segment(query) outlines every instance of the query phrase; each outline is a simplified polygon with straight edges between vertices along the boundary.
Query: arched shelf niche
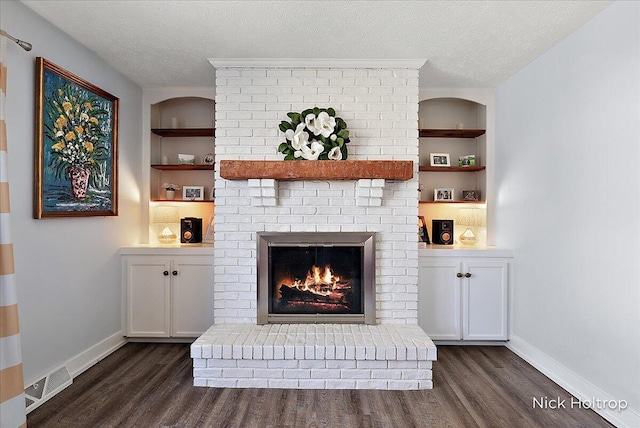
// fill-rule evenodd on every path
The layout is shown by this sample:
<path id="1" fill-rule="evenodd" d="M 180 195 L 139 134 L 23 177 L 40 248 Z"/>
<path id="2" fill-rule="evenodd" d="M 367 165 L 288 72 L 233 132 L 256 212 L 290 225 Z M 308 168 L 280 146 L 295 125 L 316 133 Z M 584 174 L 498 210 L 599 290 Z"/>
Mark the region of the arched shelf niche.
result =
<path id="1" fill-rule="evenodd" d="M 460 208 L 477 208 L 481 210 L 482 222 L 480 233 L 481 243 L 487 245 L 487 202 L 491 196 L 488 185 L 488 174 L 491 163 L 488 139 L 488 110 L 486 102 L 483 97 L 469 94 L 463 97 L 437 93 L 428 95 L 422 94 L 419 104 L 419 175 L 420 195 L 419 214 L 425 217 L 428 227 L 433 219 L 457 219 Z M 448 166 L 435 165 L 432 156 L 448 155 Z M 462 231 L 455 225 L 454 235 L 458 236 Z M 449 196 L 443 199 L 441 195 Z M 474 196 L 470 197 L 471 191 Z"/>
<path id="2" fill-rule="evenodd" d="M 142 242 L 155 243 L 154 211 L 157 206 L 168 205 L 178 206 L 181 217 L 202 217 L 205 228 L 214 211 L 214 166 L 205 162 L 206 155 L 215 154 L 215 90 L 206 88 L 186 88 L 184 89 L 152 89 L 144 91 L 143 123 L 145 123 L 143 135 L 143 178 L 144 186 L 143 199 L 148 205 L 148 209 L 142 209 Z M 202 186 L 202 200 L 188 200 L 183 197 L 184 186 Z M 175 191 L 175 200 L 169 200 L 162 184 L 171 183 L 179 185 L 181 190 Z M 180 164 L 178 154 L 194 155 L 194 166 Z"/>

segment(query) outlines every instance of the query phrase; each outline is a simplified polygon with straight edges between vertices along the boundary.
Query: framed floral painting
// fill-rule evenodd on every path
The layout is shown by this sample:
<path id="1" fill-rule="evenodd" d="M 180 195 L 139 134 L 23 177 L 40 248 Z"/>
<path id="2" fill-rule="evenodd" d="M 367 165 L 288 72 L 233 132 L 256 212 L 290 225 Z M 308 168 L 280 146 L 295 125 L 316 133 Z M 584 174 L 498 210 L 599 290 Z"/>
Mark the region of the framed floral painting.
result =
<path id="1" fill-rule="evenodd" d="M 39 56 L 36 60 L 37 71 L 36 80 L 36 117 L 34 179 L 34 218 L 96 216 L 114 216 L 118 214 L 117 181 L 117 160 L 118 98 Z"/>

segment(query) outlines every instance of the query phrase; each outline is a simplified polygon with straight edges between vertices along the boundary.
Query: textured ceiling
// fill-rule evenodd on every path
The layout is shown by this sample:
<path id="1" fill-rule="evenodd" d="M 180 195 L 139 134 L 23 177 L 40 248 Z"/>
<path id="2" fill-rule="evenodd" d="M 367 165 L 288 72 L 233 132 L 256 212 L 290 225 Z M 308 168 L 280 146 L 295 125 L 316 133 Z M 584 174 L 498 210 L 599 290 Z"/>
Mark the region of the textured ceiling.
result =
<path id="1" fill-rule="evenodd" d="M 207 58 L 329 58 L 352 59 L 427 59 L 420 72 L 420 87 L 494 87 L 529 63 L 609 5 L 610 1 L 270 1 L 179 1 L 95 0 L 91 1 L 21 0 L 24 4 L 101 56 L 105 61 L 143 87 L 204 87 L 213 85 L 214 71 Z M 69 25 L 70 15 L 74 22 L 87 25 Z"/>

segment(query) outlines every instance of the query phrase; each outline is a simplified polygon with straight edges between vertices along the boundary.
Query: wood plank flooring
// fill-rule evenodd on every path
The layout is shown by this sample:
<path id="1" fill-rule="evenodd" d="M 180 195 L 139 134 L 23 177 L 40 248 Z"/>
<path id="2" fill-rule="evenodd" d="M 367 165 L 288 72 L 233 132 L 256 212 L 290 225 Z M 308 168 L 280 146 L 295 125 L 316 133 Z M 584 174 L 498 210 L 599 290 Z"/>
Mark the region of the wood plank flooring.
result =
<path id="1" fill-rule="evenodd" d="M 438 361 L 434 363 L 434 390 L 424 391 L 314 390 L 244 389 L 217 389 L 192 386 L 192 362 L 187 344 L 129 343 L 76 378 L 72 385 L 28 415 L 28 427 L 92 428 L 97 427 L 392 427 L 404 428 L 419 427 L 605 427 L 612 426 L 593 411 L 569 407 L 571 396 L 505 347 L 438 346 Z M 561 398 L 566 400 L 566 408 L 557 410 L 534 408 L 533 397 Z"/>

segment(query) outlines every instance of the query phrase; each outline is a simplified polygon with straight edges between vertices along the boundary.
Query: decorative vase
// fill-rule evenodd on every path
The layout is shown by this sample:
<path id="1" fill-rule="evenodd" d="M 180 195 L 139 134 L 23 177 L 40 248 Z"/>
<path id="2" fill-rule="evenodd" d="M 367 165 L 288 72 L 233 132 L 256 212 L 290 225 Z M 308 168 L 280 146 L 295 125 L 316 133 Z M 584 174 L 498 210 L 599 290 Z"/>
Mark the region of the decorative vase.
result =
<path id="1" fill-rule="evenodd" d="M 88 184 L 90 172 L 88 169 L 81 167 L 76 166 L 72 166 L 70 169 L 72 191 L 73 197 L 77 200 L 84 200 L 87 195 Z"/>
<path id="2" fill-rule="evenodd" d="M 168 190 L 167 188 L 166 193 L 166 200 L 174 200 L 175 198 L 175 190 Z"/>

